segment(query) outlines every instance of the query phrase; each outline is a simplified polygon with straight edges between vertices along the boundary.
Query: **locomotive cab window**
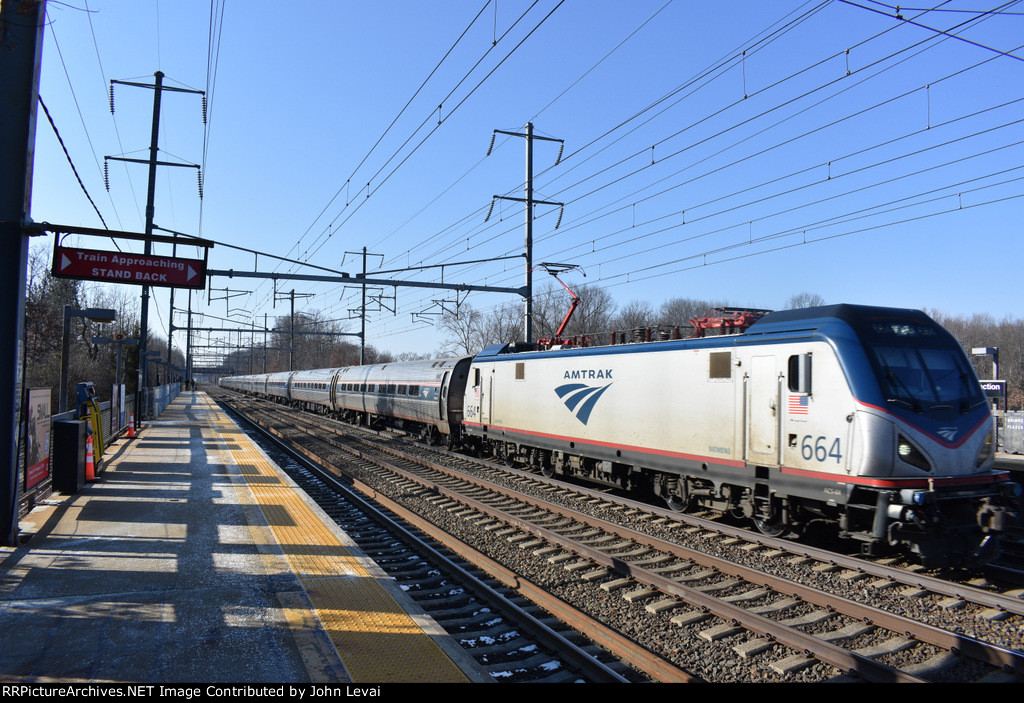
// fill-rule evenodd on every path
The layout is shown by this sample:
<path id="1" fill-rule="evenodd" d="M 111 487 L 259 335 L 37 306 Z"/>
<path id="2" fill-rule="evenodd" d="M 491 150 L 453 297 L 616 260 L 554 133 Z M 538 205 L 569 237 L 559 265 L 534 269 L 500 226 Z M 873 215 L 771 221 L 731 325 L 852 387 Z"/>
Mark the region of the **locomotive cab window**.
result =
<path id="1" fill-rule="evenodd" d="M 788 387 L 791 392 L 806 394 L 811 395 L 811 354 L 790 355 L 788 362 Z"/>

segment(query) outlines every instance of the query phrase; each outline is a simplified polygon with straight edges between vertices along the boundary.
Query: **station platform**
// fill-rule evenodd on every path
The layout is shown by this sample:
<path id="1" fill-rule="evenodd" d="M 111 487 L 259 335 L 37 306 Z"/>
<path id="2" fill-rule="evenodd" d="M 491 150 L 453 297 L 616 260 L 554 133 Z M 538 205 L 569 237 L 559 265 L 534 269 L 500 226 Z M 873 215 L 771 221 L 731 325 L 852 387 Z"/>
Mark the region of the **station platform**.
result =
<path id="1" fill-rule="evenodd" d="M 427 616 L 272 462 L 204 392 L 182 392 L 156 420 L 146 423 L 134 439 L 122 439 L 107 449 L 99 477 L 73 496 L 55 494 L 21 520 L 23 546 L 0 549 L 0 682 L 261 683 L 362 683 L 483 682 L 492 680 Z"/>
<path id="2" fill-rule="evenodd" d="M 1011 471 L 1018 481 L 1024 479 L 1024 455 L 1003 453 L 1004 452 L 997 452 L 995 460 L 995 468 L 1005 470 Z"/>

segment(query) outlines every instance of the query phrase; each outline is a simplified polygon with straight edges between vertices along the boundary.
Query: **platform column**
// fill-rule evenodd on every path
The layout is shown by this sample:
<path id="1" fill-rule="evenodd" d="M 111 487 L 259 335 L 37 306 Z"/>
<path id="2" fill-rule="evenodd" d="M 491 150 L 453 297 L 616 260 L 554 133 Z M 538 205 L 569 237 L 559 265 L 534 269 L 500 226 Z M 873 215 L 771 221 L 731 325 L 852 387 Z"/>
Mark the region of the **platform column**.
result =
<path id="1" fill-rule="evenodd" d="M 38 84 L 43 37 L 45 3 L 37 0 L 1 0 L 0 5 L 0 77 L 0 146 L 0 240 L 4 247 L 0 262 L 0 296 L 4 302 L 0 302 L 0 447 L 3 454 L 0 464 L 0 544 L 16 546 L 18 530 L 18 429 L 21 401 L 21 368 L 24 322 L 28 237 L 22 227 L 29 222 Z"/>

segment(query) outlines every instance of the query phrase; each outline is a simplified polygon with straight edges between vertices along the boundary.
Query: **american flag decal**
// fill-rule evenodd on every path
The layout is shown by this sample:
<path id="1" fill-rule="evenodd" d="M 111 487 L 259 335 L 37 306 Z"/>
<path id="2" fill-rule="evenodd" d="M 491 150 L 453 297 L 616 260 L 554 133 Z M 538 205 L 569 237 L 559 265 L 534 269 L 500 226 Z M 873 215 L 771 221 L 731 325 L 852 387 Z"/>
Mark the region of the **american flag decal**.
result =
<path id="1" fill-rule="evenodd" d="M 808 396 L 800 395 L 789 395 L 788 411 L 790 415 L 804 415 L 808 414 L 809 404 L 809 400 Z"/>

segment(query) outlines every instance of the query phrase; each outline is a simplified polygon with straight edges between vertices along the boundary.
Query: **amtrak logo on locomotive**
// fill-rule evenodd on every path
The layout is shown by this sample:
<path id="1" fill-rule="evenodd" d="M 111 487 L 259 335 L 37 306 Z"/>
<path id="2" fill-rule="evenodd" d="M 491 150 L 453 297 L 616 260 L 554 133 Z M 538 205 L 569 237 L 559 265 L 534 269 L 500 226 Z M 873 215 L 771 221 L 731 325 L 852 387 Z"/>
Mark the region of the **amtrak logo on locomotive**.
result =
<path id="1" fill-rule="evenodd" d="M 598 400 L 602 395 L 612 384 L 608 384 L 602 387 L 590 386 L 577 383 L 571 383 L 554 388 L 557 395 L 561 398 L 568 409 L 574 412 L 576 418 L 586 426 L 592 411 Z"/>
<path id="2" fill-rule="evenodd" d="M 612 369 L 585 369 L 583 370 L 566 370 L 564 373 L 564 379 L 568 380 L 573 379 L 612 379 Z"/>

